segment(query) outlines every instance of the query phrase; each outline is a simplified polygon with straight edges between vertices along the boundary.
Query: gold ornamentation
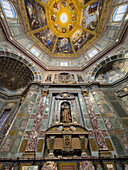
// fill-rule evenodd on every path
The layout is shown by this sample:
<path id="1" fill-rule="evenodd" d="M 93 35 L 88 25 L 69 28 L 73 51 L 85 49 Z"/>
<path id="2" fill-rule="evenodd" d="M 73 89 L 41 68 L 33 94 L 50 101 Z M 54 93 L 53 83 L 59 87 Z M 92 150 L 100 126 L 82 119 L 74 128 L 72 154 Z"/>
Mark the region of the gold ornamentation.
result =
<path id="1" fill-rule="evenodd" d="M 41 92 L 43 97 L 48 95 L 49 90 L 44 90 Z"/>
<path id="2" fill-rule="evenodd" d="M 88 90 L 83 90 L 81 91 L 83 96 L 84 97 L 88 97 L 88 92 L 89 94 Z"/>
<path id="3" fill-rule="evenodd" d="M 24 113 L 18 113 L 18 117 L 23 117 L 24 115 Z"/>
<path id="4" fill-rule="evenodd" d="M 33 39 L 34 42 L 43 49 L 44 49 L 48 56 L 53 57 L 60 57 L 60 53 L 53 53 L 56 47 L 56 45 L 58 37 L 64 38 L 69 38 L 70 42 L 71 42 L 71 46 L 73 50 L 73 54 L 62 54 L 61 52 L 61 57 L 77 57 L 81 55 L 85 50 L 84 46 L 85 47 L 86 45 L 86 49 L 98 38 L 100 37 L 103 29 L 104 23 L 107 15 L 107 10 L 111 1 L 109 0 L 105 0 L 104 6 L 102 12 L 98 26 L 97 33 L 96 33 L 93 31 L 91 31 L 80 26 L 81 13 L 82 9 L 82 8 L 88 8 L 86 7 L 92 3 L 92 2 L 96 2 L 96 0 L 92 0 L 84 5 L 83 7 L 75 0 L 71 0 L 67 1 L 69 3 L 65 6 L 63 6 L 61 1 L 57 1 L 49 0 L 49 3 L 48 1 L 47 5 L 38 0 L 34 0 L 37 2 L 41 5 L 45 7 L 46 11 L 47 25 L 44 26 L 33 31 L 32 31 L 30 27 L 28 18 L 25 6 L 24 0 L 18 0 L 19 6 L 21 12 L 24 25 L 26 31 L 28 36 Z M 77 52 L 75 50 L 71 41 L 71 38 L 72 34 L 79 28 L 86 31 L 94 36 L 91 40 L 87 41 L 83 47 Z M 49 27 L 51 30 L 56 36 L 57 37 L 52 51 L 51 51 L 33 35 L 36 33 L 37 33 L 43 29 L 45 29 Z M 51 18 L 52 14 L 60 16 L 62 13 L 62 12 L 66 13 L 68 17 L 68 21 L 65 24 L 61 23 L 60 18 L 61 17 L 56 17 L 55 23 Z M 58 4 L 56 7 L 56 3 Z"/>
<path id="5" fill-rule="evenodd" d="M 97 151 L 97 148 L 95 140 L 93 138 L 89 140 L 90 142 L 91 147 L 93 151 Z"/>
<path id="6" fill-rule="evenodd" d="M 27 144 L 28 140 L 25 139 L 24 141 L 23 139 L 19 152 L 23 153 L 25 151 Z"/>
<path id="7" fill-rule="evenodd" d="M 44 141 L 45 140 L 41 139 L 38 141 L 37 148 L 37 152 L 42 152 Z"/>
<path id="8" fill-rule="evenodd" d="M 113 151 L 114 150 L 111 142 L 109 138 L 105 138 L 105 141 L 109 150 L 109 151 Z"/>
<path id="9" fill-rule="evenodd" d="M 65 138 L 65 145 L 68 146 L 69 146 L 70 142 L 70 139 L 68 135 L 66 135 Z"/>
<path id="10" fill-rule="evenodd" d="M 16 134 L 16 130 L 11 130 L 9 134 L 10 136 L 14 136 Z"/>

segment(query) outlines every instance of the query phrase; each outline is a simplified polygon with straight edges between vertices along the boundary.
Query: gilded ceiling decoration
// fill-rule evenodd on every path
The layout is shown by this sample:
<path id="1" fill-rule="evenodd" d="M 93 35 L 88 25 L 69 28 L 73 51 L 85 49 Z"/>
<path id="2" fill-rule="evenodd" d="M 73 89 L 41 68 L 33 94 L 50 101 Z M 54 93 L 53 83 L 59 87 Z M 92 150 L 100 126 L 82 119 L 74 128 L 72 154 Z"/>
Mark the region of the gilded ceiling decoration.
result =
<path id="1" fill-rule="evenodd" d="M 42 48 L 49 56 L 54 57 L 77 57 L 86 49 L 100 36 L 106 16 L 106 12 L 107 12 L 106 8 L 108 8 L 109 4 L 107 0 L 19 0 L 19 5 L 21 12 L 26 32 L 29 37 L 34 41 L 36 45 Z"/>

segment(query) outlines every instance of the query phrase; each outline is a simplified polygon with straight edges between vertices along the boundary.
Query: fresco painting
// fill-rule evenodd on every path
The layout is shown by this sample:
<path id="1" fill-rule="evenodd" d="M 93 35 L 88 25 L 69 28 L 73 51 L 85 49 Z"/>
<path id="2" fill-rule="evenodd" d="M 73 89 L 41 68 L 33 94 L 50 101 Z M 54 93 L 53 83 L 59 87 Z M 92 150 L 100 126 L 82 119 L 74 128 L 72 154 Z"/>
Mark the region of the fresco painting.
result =
<path id="1" fill-rule="evenodd" d="M 51 51 L 52 51 L 56 38 L 56 36 L 49 28 L 45 28 L 47 29 L 44 29 L 41 31 L 34 34 L 38 40 L 40 40 L 42 43 L 43 44 Z"/>
<path id="2" fill-rule="evenodd" d="M 84 46 L 87 42 L 93 38 L 93 35 L 88 32 L 84 31 L 86 30 L 79 29 L 72 35 L 71 40 L 72 42 L 75 50 L 76 52 Z"/>
<path id="3" fill-rule="evenodd" d="M 62 7 L 66 7 L 67 5 L 67 0 L 61 0 L 61 3 Z"/>
<path id="4" fill-rule="evenodd" d="M 128 60 L 126 59 L 122 60 L 119 60 L 114 62 L 108 63 L 110 64 L 105 67 L 100 69 L 96 76 L 96 81 L 98 81 L 103 84 L 106 83 L 111 83 L 116 81 L 120 79 L 121 78 L 122 78 L 127 74 L 128 70 Z"/>
<path id="5" fill-rule="evenodd" d="M 81 26 L 91 31 L 95 31 L 96 32 L 98 27 L 101 14 L 102 13 L 103 5 L 104 4 L 103 0 L 98 0 L 100 1 L 96 0 L 98 1 L 91 3 L 93 4 L 88 5 L 87 8 L 83 8 L 82 12 L 81 21 Z"/>
<path id="6" fill-rule="evenodd" d="M 91 0 L 79 0 L 80 5 L 82 6 L 89 2 Z"/>
<path id="7" fill-rule="evenodd" d="M 35 1 L 31 0 L 25 0 L 25 5 L 28 18 L 31 30 L 34 30 L 44 26 L 47 25 L 46 12 L 46 10 L 44 6 L 42 5 L 41 5 Z"/>
<path id="8" fill-rule="evenodd" d="M 59 53 L 72 54 L 73 52 L 69 38 L 58 38 L 58 39 L 54 53 Z"/>
<path id="9" fill-rule="evenodd" d="M 47 4 L 49 0 L 40 0 L 42 3 Z"/>

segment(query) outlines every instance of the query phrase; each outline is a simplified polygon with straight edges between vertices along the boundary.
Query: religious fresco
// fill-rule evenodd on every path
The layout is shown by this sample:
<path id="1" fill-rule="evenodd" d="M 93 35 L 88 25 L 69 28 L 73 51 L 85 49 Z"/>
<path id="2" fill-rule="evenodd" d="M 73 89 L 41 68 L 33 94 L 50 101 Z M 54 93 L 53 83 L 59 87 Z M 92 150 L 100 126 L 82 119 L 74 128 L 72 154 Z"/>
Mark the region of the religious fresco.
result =
<path id="1" fill-rule="evenodd" d="M 40 48 L 40 52 L 43 50 L 44 55 L 48 55 L 50 57 L 77 57 L 83 53 L 87 47 L 88 47 L 99 37 L 101 32 L 104 25 L 104 19 L 107 13 L 107 9 L 103 14 L 102 11 L 104 8 L 108 9 L 110 2 L 110 0 L 106 3 L 102 0 L 96 1 L 98 0 L 62 0 L 58 1 L 54 0 L 51 1 L 47 0 L 18 0 L 19 7 L 21 12 L 25 30 L 28 36 L 34 41 L 36 46 Z M 102 13 L 102 26 L 99 27 L 99 25 L 101 18 Z M 65 43 L 62 46 L 62 40 Z M 40 57 L 37 59 L 42 60 L 42 58 Z M 93 41 L 89 41 L 92 39 L 93 37 Z M 41 37 L 43 33 L 43 38 Z M 58 54 L 61 53 L 61 55 Z"/>
<path id="2" fill-rule="evenodd" d="M 67 5 L 67 0 L 61 0 L 61 3 L 62 7 L 66 7 Z"/>
<path id="3" fill-rule="evenodd" d="M 79 0 L 80 5 L 83 6 L 87 3 L 91 1 L 89 0 Z"/>
<path id="4" fill-rule="evenodd" d="M 40 0 L 42 3 L 47 4 L 49 0 Z"/>
<path id="5" fill-rule="evenodd" d="M 69 6 L 69 11 L 72 12 L 74 11 L 75 7 L 74 3 L 70 3 Z"/>
<path id="6" fill-rule="evenodd" d="M 54 53 L 59 53 L 72 54 L 73 52 L 71 44 L 69 38 L 58 38 L 58 39 Z"/>
<path id="7" fill-rule="evenodd" d="M 116 81 L 122 78 L 127 74 L 128 70 L 128 60 L 126 59 L 124 60 L 120 60 L 113 62 L 112 62 L 107 65 L 106 66 L 106 67 L 100 69 L 96 76 L 96 81 L 98 81 L 103 84 L 104 83 L 111 83 Z"/>
<path id="8" fill-rule="evenodd" d="M 34 30 L 42 27 L 46 25 L 47 23 L 46 14 L 46 10 L 44 6 L 42 5 L 41 5 L 35 1 L 31 0 L 24 0 L 25 4 L 25 6 L 29 22 L 31 30 Z"/>
<path id="9" fill-rule="evenodd" d="M 87 8 L 83 8 L 82 11 L 81 22 L 81 26 L 91 31 L 95 31 L 96 33 L 98 26 L 101 15 L 103 7 L 104 1 L 105 0 L 99 0 L 101 1 L 96 0 L 98 1 L 91 3 L 93 4 L 88 5 Z"/>
<path id="10" fill-rule="evenodd" d="M 78 49 L 81 49 L 87 42 L 93 38 L 93 35 L 89 33 L 84 30 L 80 29 L 79 29 L 75 32 L 74 33 L 71 38 L 71 40 L 73 44 L 73 46 L 76 52 L 80 50 Z"/>
<path id="11" fill-rule="evenodd" d="M 52 50 L 56 39 L 56 35 L 48 28 L 44 29 L 41 31 L 34 34 L 36 37 L 37 39 L 38 37 L 38 41 L 39 40 L 49 49 L 50 49 L 51 52 Z"/>

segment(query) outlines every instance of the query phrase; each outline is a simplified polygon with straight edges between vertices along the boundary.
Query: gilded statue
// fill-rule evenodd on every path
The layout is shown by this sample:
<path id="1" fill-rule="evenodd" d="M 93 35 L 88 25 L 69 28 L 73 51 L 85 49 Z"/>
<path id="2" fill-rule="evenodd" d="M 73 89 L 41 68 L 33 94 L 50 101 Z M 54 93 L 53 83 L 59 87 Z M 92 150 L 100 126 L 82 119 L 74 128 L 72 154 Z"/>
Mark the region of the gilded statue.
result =
<path id="1" fill-rule="evenodd" d="M 71 122 L 71 118 L 72 119 L 70 115 L 70 111 L 69 108 L 65 102 L 64 104 L 61 108 L 61 112 L 62 120 L 63 123 L 67 123 Z"/>

